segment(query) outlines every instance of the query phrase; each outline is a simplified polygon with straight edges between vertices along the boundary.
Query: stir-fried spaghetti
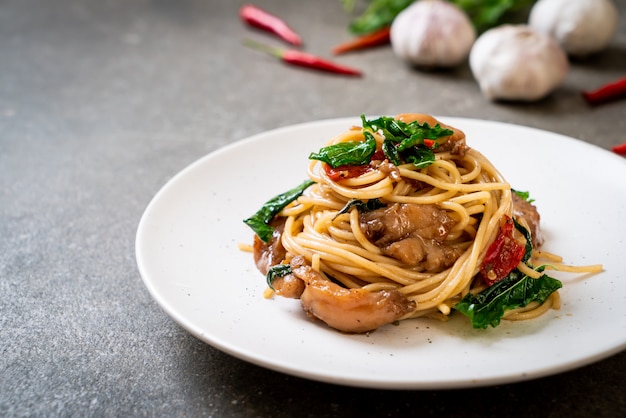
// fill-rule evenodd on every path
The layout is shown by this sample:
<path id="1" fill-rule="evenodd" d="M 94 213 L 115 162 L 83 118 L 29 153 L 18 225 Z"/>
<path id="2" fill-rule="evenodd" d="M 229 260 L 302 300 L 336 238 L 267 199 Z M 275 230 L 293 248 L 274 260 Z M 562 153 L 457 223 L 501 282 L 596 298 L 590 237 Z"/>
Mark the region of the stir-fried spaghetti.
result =
<path id="1" fill-rule="evenodd" d="M 354 127 L 335 137 L 321 151 L 312 154 L 308 169 L 309 181 L 283 199 L 278 196 L 266 207 L 244 222 L 255 228 L 255 260 L 260 270 L 268 275 L 268 282 L 278 295 L 300 298 L 308 314 L 342 331 L 363 332 L 396 320 L 424 316 L 444 318 L 457 309 L 470 317 L 475 327 L 497 326 L 501 319 L 530 319 L 559 304 L 558 291 L 561 283 L 543 273 L 548 267 L 578 272 L 597 272 L 603 268 L 599 265 L 580 267 L 563 266 L 559 257 L 536 250 L 541 243 L 538 214 L 534 206 L 519 196 L 487 158 L 466 145 L 463 131 L 441 124 L 429 115 L 405 114 L 395 118 L 363 119 L 363 127 Z"/>

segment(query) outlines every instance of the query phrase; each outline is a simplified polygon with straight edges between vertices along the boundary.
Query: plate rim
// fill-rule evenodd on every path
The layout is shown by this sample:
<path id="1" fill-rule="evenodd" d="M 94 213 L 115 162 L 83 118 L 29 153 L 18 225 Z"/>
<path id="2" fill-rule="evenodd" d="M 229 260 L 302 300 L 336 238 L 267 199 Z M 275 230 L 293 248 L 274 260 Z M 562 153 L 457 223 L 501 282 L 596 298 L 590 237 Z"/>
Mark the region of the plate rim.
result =
<path id="1" fill-rule="evenodd" d="M 334 383 L 348 386 L 384 389 L 441 389 L 489 386 L 506 383 L 511 383 L 553 375 L 584 366 L 609 357 L 626 349 L 626 338 L 622 344 L 569 363 L 543 370 L 535 370 L 527 375 L 494 377 L 486 379 L 457 380 L 453 383 L 446 381 L 435 382 L 431 381 L 425 382 L 393 379 L 365 381 L 335 376 L 331 378 L 325 373 L 304 372 L 282 364 L 261 359 L 244 349 L 236 349 L 221 339 L 209 339 L 203 330 L 192 324 L 185 318 L 159 294 L 147 273 L 146 260 L 142 258 L 142 238 L 147 227 L 149 215 L 165 194 L 188 174 L 206 162 L 222 154 L 254 142 L 289 131 L 307 129 L 321 125 L 351 123 L 359 122 L 357 117 L 341 117 L 298 123 L 272 129 L 254 134 L 209 152 L 181 169 L 162 185 L 146 206 L 138 223 L 135 238 L 135 255 L 138 269 L 143 282 L 152 297 L 163 311 L 186 331 L 202 341 L 232 356 L 261 367 L 302 378 L 328 383 Z M 602 152 L 604 157 L 614 158 L 626 166 L 626 160 L 599 146 L 559 133 L 533 127 L 498 121 L 472 118 L 449 116 L 435 116 L 438 120 L 452 125 L 466 123 L 488 124 L 536 132 L 542 135 L 552 135 L 568 142 L 575 141 L 578 145 Z"/>

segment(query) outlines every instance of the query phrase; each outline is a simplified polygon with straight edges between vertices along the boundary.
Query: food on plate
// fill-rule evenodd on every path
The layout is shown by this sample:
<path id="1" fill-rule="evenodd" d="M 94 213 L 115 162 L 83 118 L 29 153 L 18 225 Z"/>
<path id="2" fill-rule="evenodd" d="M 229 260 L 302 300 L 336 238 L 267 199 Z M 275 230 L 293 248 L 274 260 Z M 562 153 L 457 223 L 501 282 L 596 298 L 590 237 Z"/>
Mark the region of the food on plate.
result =
<path id="1" fill-rule="evenodd" d="M 361 118 L 362 126 L 354 126 L 339 134 L 318 151 L 310 154 L 306 181 L 266 202 L 257 212 L 243 221 L 255 231 L 252 250 L 257 268 L 264 274 L 272 294 L 299 299 L 307 314 L 342 332 L 361 333 L 408 318 L 433 317 L 446 320 L 455 310 L 469 317 L 474 328 L 496 327 L 502 319 L 530 319 L 559 306 L 558 292 L 561 282 L 545 274 L 546 269 L 594 273 L 603 269 L 600 265 L 573 267 L 564 265 L 559 257 L 538 250 L 543 241 L 540 228 L 540 216 L 527 193 L 514 190 L 489 160 L 476 150 L 468 146 L 464 132 L 423 114 L 402 114 L 395 117 Z"/>

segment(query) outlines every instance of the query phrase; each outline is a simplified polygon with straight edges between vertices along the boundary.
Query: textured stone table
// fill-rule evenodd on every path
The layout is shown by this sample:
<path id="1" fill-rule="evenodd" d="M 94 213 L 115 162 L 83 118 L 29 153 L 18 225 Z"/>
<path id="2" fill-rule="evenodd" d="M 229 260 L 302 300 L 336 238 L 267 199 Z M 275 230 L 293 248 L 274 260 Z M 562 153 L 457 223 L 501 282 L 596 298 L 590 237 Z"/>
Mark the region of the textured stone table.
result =
<path id="1" fill-rule="evenodd" d="M 431 391 L 383 391 L 336 386 L 295 378 L 242 362 L 196 339 L 172 321 L 149 295 L 136 268 L 134 245 L 136 226 L 148 202 L 166 181 L 191 162 L 220 147 L 262 131 L 301 122 L 362 114 L 392 114 L 409 111 L 511 122 L 569 135 L 606 148 L 626 140 L 626 100 L 590 109 L 578 94 L 626 74 L 626 4 L 619 0 L 622 17 L 619 32 L 608 50 L 590 60 L 574 63 L 565 85 L 544 101 L 531 104 L 492 103 L 482 98 L 467 66 L 444 72 L 419 72 L 399 62 L 388 47 L 342 57 L 341 62 L 364 69 L 363 79 L 351 79 L 291 68 L 240 45 L 245 36 L 276 43 L 272 38 L 243 26 L 236 16 L 242 2 L 222 0 L 5 0 L 0 3 L 0 416 L 366 416 L 554 416 L 626 416 L 626 352 L 571 372 L 521 383 L 469 390 Z M 257 3 L 284 16 L 303 35 L 308 51 L 325 55 L 336 42 L 347 38 L 347 17 L 337 0 L 307 1 L 267 0 Z"/>

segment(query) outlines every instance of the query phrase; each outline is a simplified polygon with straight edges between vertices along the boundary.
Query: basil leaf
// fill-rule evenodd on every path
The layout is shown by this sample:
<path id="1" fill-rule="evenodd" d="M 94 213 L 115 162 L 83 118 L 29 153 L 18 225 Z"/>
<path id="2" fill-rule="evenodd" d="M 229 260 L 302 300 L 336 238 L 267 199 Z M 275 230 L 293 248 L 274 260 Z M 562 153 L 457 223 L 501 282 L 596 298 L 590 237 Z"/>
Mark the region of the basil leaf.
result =
<path id="1" fill-rule="evenodd" d="M 315 182 L 311 180 L 307 180 L 298 186 L 288 191 L 276 196 L 268 201 L 253 215 L 243 221 L 246 224 L 251 227 L 258 237 L 264 242 L 269 242 L 273 234 L 274 228 L 268 225 L 274 217 L 277 214 L 287 205 L 299 197 L 306 189 Z"/>
<path id="2" fill-rule="evenodd" d="M 405 161 L 409 163 L 413 163 L 417 168 L 423 168 L 428 166 L 435 162 L 435 156 L 434 152 L 430 149 L 426 148 L 411 148 L 406 152 L 402 154 Z"/>
<path id="3" fill-rule="evenodd" d="M 419 168 L 426 167 L 435 161 L 434 152 L 423 143 L 425 139 L 434 140 L 438 138 L 452 135 L 453 131 L 438 124 L 433 127 L 426 123 L 422 124 L 416 121 L 407 123 L 385 116 L 370 120 L 361 115 L 363 130 L 365 141 L 353 141 L 336 144 L 321 148 L 319 152 L 310 154 L 309 159 L 322 161 L 334 168 L 344 165 L 357 166 L 369 163 L 376 150 L 376 141 L 372 132 L 381 132 L 385 138 L 382 147 L 384 154 L 393 165 L 400 165 L 406 162 L 412 163 Z"/>
<path id="4" fill-rule="evenodd" d="M 394 18 L 404 9 L 411 4 L 414 0 L 371 0 L 371 1 L 361 16 L 354 19 L 350 24 L 349 29 L 353 34 L 360 35 L 366 34 L 391 24 Z"/>
<path id="5" fill-rule="evenodd" d="M 469 317 L 474 328 L 485 329 L 489 326 L 496 327 L 500 322 L 504 314 L 507 310 L 524 307 L 533 301 L 543 303 L 555 291 L 562 287 L 561 282 L 544 274 L 537 280 L 524 275 L 516 269 L 505 278 L 477 295 L 468 294 L 453 308 Z"/>
<path id="6" fill-rule="evenodd" d="M 413 122 L 409 125 L 410 131 L 410 137 L 401 141 L 398 147 L 400 151 L 413 147 L 421 145 L 424 145 L 424 139 L 428 139 L 435 140 L 440 137 L 449 136 L 454 133 L 452 130 L 443 128 L 438 124 L 431 128 L 427 122 L 420 126 L 418 122 Z"/>
<path id="7" fill-rule="evenodd" d="M 399 153 L 397 149 L 396 145 L 393 141 L 389 139 L 385 139 L 382 146 L 382 149 L 385 155 L 391 163 L 397 166 L 401 165 L 402 161 Z"/>
<path id="8" fill-rule="evenodd" d="M 533 248 L 532 239 L 530 233 L 527 229 L 517 222 L 515 218 L 512 219 L 516 228 L 525 238 L 526 242 L 525 249 L 525 253 L 522 259 L 523 262 L 526 262 L 531 257 Z"/>
<path id="9" fill-rule="evenodd" d="M 363 128 L 368 128 L 375 132 L 380 130 L 386 138 L 394 140 L 394 142 L 398 142 L 398 138 L 404 138 L 411 135 L 406 131 L 406 123 L 397 120 L 391 117 L 384 116 L 371 120 L 366 120 L 365 116 L 361 115 L 362 124 Z"/>
<path id="10" fill-rule="evenodd" d="M 266 281 L 269 287 L 274 291 L 273 283 L 275 279 L 283 277 L 287 275 L 292 274 L 292 270 L 289 264 L 278 264 L 271 267 L 268 271 L 266 275 Z"/>
<path id="11" fill-rule="evenodd" d="M 528 191 L 520 191 L 513 189 L 510 190 L 523 200 L 528 201 L 526 202 L 531 203 L 535 201 L 534 199 L 530 198 L 530 195 Z"/>
<path id="12" fill-rule="evenodd" d="M 376 140 L 370 132 L 364 131 L 365 141 L 356 141 L 344 142 L 324 147 L 320 149 L 318 153 L 311 153 L 308 159 L 318 160 L 323 162 L 334 168 L 344 165 L 357 166 L 369 163 L 376 150 Z"/>
<path id="13" fill-rule="evenodd" d="M 385 204 L 381 202 L 378 198 L 370 199 L 365 202 L 359 199 L 350 199 L 342 209 L 338 212 L 337 217 L 341 214 L 347 213 L 354 207 L 356 207 L 358 211 L 364 213 L 373 211 L 385 207 Z"/>
<path id="14" fill-rule="evenodd" d="M 380 130 L 386 138 L 398 143 L 402 142 L 408 139 L 411 141 L 404 146 L 403 149 L 423 143 L 423 139 L 435 139 L 451 135 L 454 133 L 451 129 L 443 128 L 439 123 L 432 127 L 427 123 L 420 124 L 417 120 L 408 123 L 389 117 L 384 116 L 371 120 L 366 120 L 362 114 L 361 118 L 363 122 L 363 128 L 368 128 L 374 131 Z"/>
<path id="15" fill-rule="evenodd" d="M 468 16 L 479 33 L 503 23 L 512 23 L 524 19 L 535 0 L 449 0 L 454 4 L 461 8 Z M 370 0 L 367 6 L 360 15 L 354 17 L 349 26 L 349 30 L 356 35 L 363 35 L 390 25 L 399 13 L 415 1 L 413 0 Z M 353 6 L 347 7 L 347 10 L 353 10 Z M 348 0 L 343 0 L 345 4 Z"/>
<path id="16" fill-rule="evenodd" d="M 439 124 L 432 127 L 427 123 L 420 124 L 418 121 L 407 123 L 388 117 L 383 116 L 372 120 L 366 120 L 363 114 L 361 116 L 364 129 L 370 129 L 373 131 L 380 131 L 385 137 L 382 148 L 389 161 L 395 165 L 400 165 L 405 162 L 412 163 L 417 167 L 422 168 L 432 164 L 435 160 L 434 153 L 431 148 L 424 144 L 424 139 L 435 140 L 442 137 L 453 135 L 454 131 L 444 128 Z"/>
<path id="17" fill-rule="evenodd" d="M 486 1 L 466 0 L 450 0 L 455 4 L 465 11 L 479 33 L 486 31 L 488 29 L 503 23 L 520 23 L 526 20 L 531 7 L 536 0 L 490 0 Z"/>

